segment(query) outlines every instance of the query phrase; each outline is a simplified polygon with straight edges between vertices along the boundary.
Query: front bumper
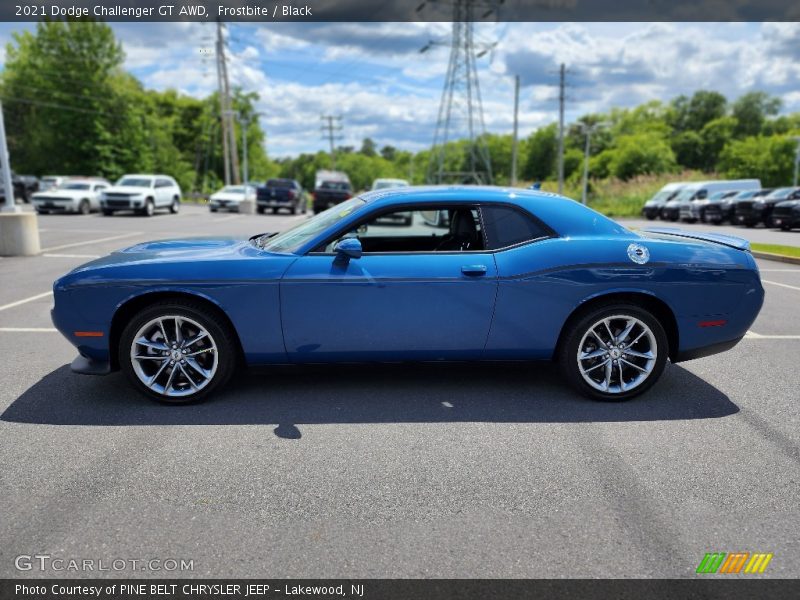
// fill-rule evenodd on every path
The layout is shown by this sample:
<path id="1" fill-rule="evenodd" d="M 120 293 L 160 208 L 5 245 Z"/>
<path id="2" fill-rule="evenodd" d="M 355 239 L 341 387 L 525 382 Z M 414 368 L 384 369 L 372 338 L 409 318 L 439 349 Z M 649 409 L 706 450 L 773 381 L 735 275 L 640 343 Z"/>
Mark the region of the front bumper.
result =
<path id="1" fill-rule="evenodd" d="M 776 227 L 800 227 L 800 211 L 785 210 L 780 208 L 778 208 L 772 211 L 772 224 Z"/>
<path id="2" fill-rule="evenodd" d="M 56 211 L 65 212 L 78 212 L 78 204 L 73 201 L 67 200 L 58 200 L 54 201 L 50 200 L 33 200 L 32 203 L 36 210 Z"/>
<path id="3" fill-rule="evenodd" d="M 218 210 L 225 210 L 234 211 L 238 212 L 240 203 L 235 201 L 209 201 L 209 207 Z"/>
<path id="4" fill-rule="evenodd" d="M 756 224 L 762 221 L 763 217 L 763 210 L 752 207 L 743 208 L 738 206 L 735 212 L 735 222 L 738 224 Z"/>
<path id="5" fill-rule="evenodd" d="M 109 361 L 98 361 L 90 359 L 79 354 L 72 362 L 70 366 L 72 372 L 80 374 L 97 375 L 106 375 L 111 373 L 112 369 Z"/>

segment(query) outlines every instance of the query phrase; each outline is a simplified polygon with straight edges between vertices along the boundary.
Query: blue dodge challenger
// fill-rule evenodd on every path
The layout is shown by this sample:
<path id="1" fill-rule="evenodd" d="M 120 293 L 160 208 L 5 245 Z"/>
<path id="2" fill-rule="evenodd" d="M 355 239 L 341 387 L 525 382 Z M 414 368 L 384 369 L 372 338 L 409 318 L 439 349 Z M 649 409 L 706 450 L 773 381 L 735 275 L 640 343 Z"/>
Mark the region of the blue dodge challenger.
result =
<path id="1" fill-rule="evenodd" d="M 543 192 L 508 188 L 459 186 L 405 188 L 365 193 L 278 234 L 261 234 L 248 239 L 208 238 L 157 241 L 138 244 L 78 267 L 54 283 L 53 323 L 80 352 L 71 367 L 77 373 L 102 374 L 121 369 L 138 389 L 162 402 L 181 403 L 199 399 L 222 387 L 239 365 L 388 361 L 555 360 L 572 387 L 597 400 L 623 400 L 644 392 L 656 382 L 666 364 L 714 354 L 735 346 L 761 310 L 764 294 L 758 270 L 746 240 L 723 235 L 659 228 L 636 233 L 570 199 Z"/>

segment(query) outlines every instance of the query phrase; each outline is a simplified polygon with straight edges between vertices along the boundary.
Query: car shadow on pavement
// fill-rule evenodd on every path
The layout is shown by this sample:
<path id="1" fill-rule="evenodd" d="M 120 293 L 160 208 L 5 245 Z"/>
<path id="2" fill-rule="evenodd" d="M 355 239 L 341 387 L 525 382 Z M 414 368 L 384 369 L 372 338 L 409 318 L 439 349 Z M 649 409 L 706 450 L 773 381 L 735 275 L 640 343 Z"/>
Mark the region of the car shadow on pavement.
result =
<path id="1" fill-rule="evenodd" d="M 614 422 L 720 418 L 737 413 L 739 409 L 725 394 L 680 366 L 670 364 L 655 387 L 638 398 L 622 403 L 593 402 L 574 392 L 560 378 L 556 368 L 551 364 L 486 363 L 474 364 L 359 365 L 255 368 L 237 375 L 229 386 L 203 403 L 174 407 L 153 402 L 134 390 L 120 373 L 98 378 L 72 374 L 66 365 L 48 374 L 19 397 L 0 416 L 3 421 L 36 424 L 103 426 L 266 424 L 277 425 L 274 435 L 291 439 L 302 437 L 296 425 L 350 423 L 523 422 Z"/>

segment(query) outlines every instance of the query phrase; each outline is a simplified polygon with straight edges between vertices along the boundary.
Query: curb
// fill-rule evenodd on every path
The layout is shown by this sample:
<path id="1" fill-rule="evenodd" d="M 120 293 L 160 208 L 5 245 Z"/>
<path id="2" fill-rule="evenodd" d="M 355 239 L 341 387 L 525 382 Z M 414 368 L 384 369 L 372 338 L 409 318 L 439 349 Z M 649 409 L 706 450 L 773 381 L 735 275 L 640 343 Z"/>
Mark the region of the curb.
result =
<path id="1" fill-rule="evenodd" d="M 800 257 L 792 257 L 776 254 L 764 252 L 756 251 L 751 251 L 751 254 L 756 258 L 781 262 L 798 265 L 800 265 Z"/>

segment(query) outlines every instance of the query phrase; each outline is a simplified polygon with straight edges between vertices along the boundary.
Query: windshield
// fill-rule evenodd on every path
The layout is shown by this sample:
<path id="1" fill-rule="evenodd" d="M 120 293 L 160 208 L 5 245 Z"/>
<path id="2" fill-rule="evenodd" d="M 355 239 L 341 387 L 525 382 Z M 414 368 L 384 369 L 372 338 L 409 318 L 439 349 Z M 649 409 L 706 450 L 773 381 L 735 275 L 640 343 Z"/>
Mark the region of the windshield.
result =
<path id="1" fill-rule="evenodd" d="M 775 190 L 766 196 L 766 198 L 777 199 L 786 198 L 791 195 L 795 188 L 788 187 L 786 188 L 780 188 Z"/>
<path id="2" fill-rule="evenodd" d="M 246 189 L 242 186 L 225 186 L 221 191 L 221 192 L 230 193 L 244 193 Z"/>
<path id="3" fill-rule="evenodd" d="M 690 188 L 682 191 L 671 201 L 678 202 L 683 202 L 691 200 L 698 190 L 698 188 Z"/>
<path id="4" fill-rule="evenodd" d="M 748 191 L 742 192 L 735 196 L 736 199 L 745 199 L 753 197 L 753 196 L 759 191 L 756 190 L 752 191 Z"/>
<path id="5" fill-rule="evenodd" d="M 373 187 L 373 190 L 387 189 L 392 188 L 402 187 L 406 187 L 409 185 L 403 181 L 395 181 L 389 180 L 387 181 L 376 181 Z"/>
<path id="6" fill-rule="evenodd" d="M 151 187 L 151 180 L 147 178 L 141 178 L 125 177 L 117 182 L 116 186 L 129 187 Z"/>
<path id="7" fill-rule="evenodd" d="M 708 199 L 713 201 L 714 200 L 718 200 L 723 198 L 727 195 L 731 193 L 727 191 L 720 191 L 711 195 Z"/>
<path id="8" fill-rule="evenodd" d="M 254 243 L 261 249 L 272 252 L 281 253 L 290 253 L 295 251 L 301 246 L 325 230 L 348 216 L 365 205 L 365 201 L 359 198 L 355 198 L 335 206 L 288 230 L 272 237 L 266 235 L 255 238 Z"/>
<path id="9" fill-rule="evenodd" d="M 66 190 L 89 190 L 91 186 L 87 183 L 63 183 L 59 189 Z"/>
<path id="10" fill-rule="evenodd" d="M 324 181 L 320 186 L 321 189 L 330 190 L 348 191 L 350 187 L 350 184 L 345 182 L 338 182 Z"/>
<path id="11" fill-rule="evenodd" d="M 267 181 L 266 187 L 289 188 L 293 187 L 293 181 L 289 179 L 271 179 Z"/>

